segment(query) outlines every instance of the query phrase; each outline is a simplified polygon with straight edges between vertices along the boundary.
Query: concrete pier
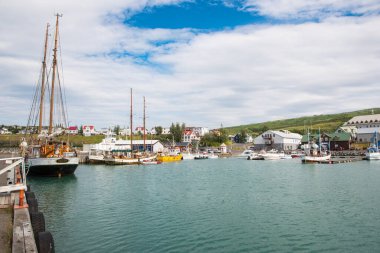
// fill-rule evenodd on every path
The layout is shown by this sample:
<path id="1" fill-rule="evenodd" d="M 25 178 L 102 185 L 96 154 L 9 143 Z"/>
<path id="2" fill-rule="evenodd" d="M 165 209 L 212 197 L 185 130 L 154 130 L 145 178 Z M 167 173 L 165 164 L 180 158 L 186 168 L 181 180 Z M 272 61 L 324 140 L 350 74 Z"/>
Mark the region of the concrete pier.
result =
<path id="1" fill-rule="evenodd" d="M 0 253 L 23 253 L 25 252 L 36 253 L 37 249 L 30 218 L 26 202 L 24 191 L 26 187 L 25 181 L 26 179 L 25 170 L 23 162 L 23 158 L 12 158 L 8 159 L 0 159 Z M 23 197 L 24 203 L 20 203 L 20 196 Z"/>

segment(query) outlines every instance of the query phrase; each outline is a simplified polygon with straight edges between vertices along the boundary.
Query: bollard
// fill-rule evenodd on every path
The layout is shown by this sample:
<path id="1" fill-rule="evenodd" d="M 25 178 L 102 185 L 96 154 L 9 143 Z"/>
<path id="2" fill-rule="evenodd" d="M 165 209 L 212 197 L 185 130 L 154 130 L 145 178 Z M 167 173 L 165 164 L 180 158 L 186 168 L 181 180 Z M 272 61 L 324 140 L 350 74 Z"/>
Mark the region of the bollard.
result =
<path id="1" fill-rule="evenodd" d="M 14 205 L 14 209 L 27 208 L 29 207 L 25 200 L 24 199 L 25 194 L 24 193 L 24 189 L 21 189 L 19 192 L 19 205 Z"/>
<path id="2" fill-rule="evenodd" d="M 23 206 L 24 204 L 24 190 L 20 190 L 19 195 L 19 206 Z"/>

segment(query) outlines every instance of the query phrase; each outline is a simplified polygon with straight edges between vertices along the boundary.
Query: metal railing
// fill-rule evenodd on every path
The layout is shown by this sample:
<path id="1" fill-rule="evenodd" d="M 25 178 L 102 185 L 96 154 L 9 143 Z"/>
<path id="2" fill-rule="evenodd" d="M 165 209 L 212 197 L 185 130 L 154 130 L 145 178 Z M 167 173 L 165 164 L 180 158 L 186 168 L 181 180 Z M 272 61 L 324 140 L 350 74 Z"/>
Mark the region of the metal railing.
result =
<path id="1" fill-rule="evenodd" d="M 0 176 L 4 174 L 6 174 L 7 178 L 7 185 L 0 185 L 0 193 L 4 193 L 22 190 L 26 190 L 27 188 L 26 183 L 25 162 L 23 157 L 13 157 L 9 158 L 1 158 L 0 161 L 5 161 L 6 167 L 0 170 Z"/>

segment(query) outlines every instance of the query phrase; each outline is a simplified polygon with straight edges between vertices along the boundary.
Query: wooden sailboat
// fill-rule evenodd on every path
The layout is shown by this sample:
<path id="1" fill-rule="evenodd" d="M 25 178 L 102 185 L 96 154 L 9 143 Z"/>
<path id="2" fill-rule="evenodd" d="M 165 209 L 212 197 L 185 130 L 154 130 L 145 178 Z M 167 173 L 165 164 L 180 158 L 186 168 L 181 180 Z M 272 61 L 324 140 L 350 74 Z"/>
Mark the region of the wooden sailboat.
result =
<path id="1" fill-rule="evenodd" d="M 54 176 L 60 176 L 73 174 L 78 166 L 79 160 L 75 151 L 71 149 L 68 141 L 57 140 L 55 137 L 58 135 L 56 130 L 53 126 L 54 107 L 54 101 L 56 94 L 62 107 L 59 111 L 62 113 L 63 123 L 59 125 L 62 127 L 67 126 L 67 116 L 63 105 L 60 82 L 56 86 L 56 77 L 59 82 L 59 77 L 57 63 L 57 52 L 59 32 L 58 26 L 61 15 L 57 14 L 56 17 L 56 26 L 54 39 L 54 43 L 51 86 L 48 87 L 50 91 L 50 100 L 49 123 L 48 132 L 44 134 L 43 127 L 43 117 L 45 90 L 47 89 L 48 83 L 46 80 L 46 54 L 48 43 L 48 34 L 49 24 L 47 25 L 45 37 L 44 54 L 42 65 L 42 75 L 40 89 L 37 87 L 34 101 L 31 112 L 30 112 L 26 134 L 31 133 L 29 142 L 30 144 L 28 148 L 25 144 L 22 147 L 28 149 L 25 151 L 27 166 L 29 170 L 27 175 Z M 38 137 L 36 139 L 33 134 L 35 129 L 32 125 L 33 119 L 39 118 L 39 124 L 37 130 Z M 37 97 L 39 97 L 39 110 L 35 110 L 37 106 L 38 101 Z"/>
<path id="2" fill-rule="evenodd" d="M 144 154 L 134 153 L 133 150 L 133 131 L 132 133 L 133 125 L 133 104 L 132 87 L 130 90 L 130 145 L 130 152 L 128 152 L 118 155 L 114 155 L 110 157 L 104 159 L 105 163 L 109 165 L 129 165 L 142 164 L 145 162 L 149 162 L 153 161 L 156 157 L 156 155 L 148 155 Z M 145 150 L 145 136 L 144 138 L 144 152 Z M 145 118 L 144 121 L 145 123 Z"/>
<path id="3" fill-rule="evenodd" d="M 310 141 L 310 136 L 309 138 L 310 133 L 308 131 L 308 144 L 305 144 L 304 147 L 305 155 L 301 156 L 301 162 L 304 163 L 324 163 L 329 162 L 331 158 L 331 154 L 330 153 L 326 151 L 322 151 L 321 144 L 321 138 L 320 129 L 319 132 L 319 140 L 318 145 Z"/>

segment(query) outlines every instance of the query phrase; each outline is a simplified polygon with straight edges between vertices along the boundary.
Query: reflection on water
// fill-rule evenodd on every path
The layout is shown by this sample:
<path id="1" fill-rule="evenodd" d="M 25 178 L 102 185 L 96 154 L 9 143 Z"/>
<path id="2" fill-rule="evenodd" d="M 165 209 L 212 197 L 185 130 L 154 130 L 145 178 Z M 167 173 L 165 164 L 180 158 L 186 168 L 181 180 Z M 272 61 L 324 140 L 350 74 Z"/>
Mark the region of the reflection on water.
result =
<path id="1" fill-rule="evenodd" d="M 48 230 L 53 233 L 57 252 L 263 252 L 308 252 L 312 251 L 335 252 L 378 252 L 380 248 L 380 240 L 378 236 L 380 229 L 380 199 L 378 195 L 380 188 L 380 163 L 359 162 L 347 164 L 327 165 L 302 165 L 299 160 L 277 161 L 251 161 L 232 159 L 189 161 L 151 166 L 122 166 L 80 165 L 74 177 L 50 178 L 30 178 L 31 187 L 39 200 L 40 209 L 45 215 Z"/>

